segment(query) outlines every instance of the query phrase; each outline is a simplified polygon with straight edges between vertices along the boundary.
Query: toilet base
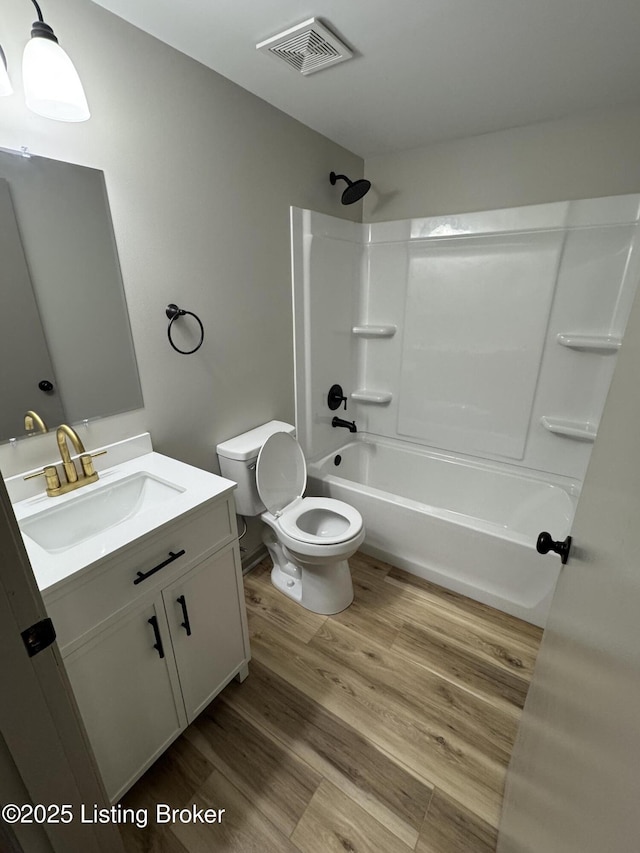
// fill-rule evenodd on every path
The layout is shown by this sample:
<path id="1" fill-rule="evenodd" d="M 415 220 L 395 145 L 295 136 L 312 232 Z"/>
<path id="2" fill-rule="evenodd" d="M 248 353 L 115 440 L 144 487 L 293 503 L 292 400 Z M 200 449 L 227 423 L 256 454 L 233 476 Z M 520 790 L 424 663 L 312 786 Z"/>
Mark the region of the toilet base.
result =
<path id="1" fill-rule="evenodd" d="M 306 609 L 322 615 L 333 615 L 346 609 L 352 603 L 354 595 L 350 570 L 347 560 L 310 566 L 301 566 L 296 564 L 291 554 L 281 544 L 271 529 L 267 527 L 263 534 L 263 540 L 268 549 L 274 565 L 271 574 L 272 584 L 283 593 Z"/>
<path id="2" fill-rule="evenodd" d="M 284 573 L 275 562 L 271 572 L 271 580 L 273 585 L 280 591 L 300 604 L 302 597 L 302 584 L 300 578 L 293 578 L 289 575 Z"/>

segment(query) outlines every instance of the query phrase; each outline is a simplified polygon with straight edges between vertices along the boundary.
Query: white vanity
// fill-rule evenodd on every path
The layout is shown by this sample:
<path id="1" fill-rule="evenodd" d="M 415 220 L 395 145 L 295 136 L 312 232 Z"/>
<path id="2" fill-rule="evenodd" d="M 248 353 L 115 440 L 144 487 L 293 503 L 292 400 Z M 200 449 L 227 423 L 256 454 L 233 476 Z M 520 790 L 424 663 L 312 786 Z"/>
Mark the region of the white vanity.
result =
<path id="1" fill-rule="evenodd" d="M 247 677 L 250 656 L 232 482 L 153 452 L 147 435 L 111 447 L 102 461 L 99 481 L 69 495 L 49 499 L 43 492 L 13 503 L 36 578 L 54 626 L 64 661 L 108 794 L 114 803 L 231 679 Z M 15 477 L 14 489 L 25 489 Z"/>

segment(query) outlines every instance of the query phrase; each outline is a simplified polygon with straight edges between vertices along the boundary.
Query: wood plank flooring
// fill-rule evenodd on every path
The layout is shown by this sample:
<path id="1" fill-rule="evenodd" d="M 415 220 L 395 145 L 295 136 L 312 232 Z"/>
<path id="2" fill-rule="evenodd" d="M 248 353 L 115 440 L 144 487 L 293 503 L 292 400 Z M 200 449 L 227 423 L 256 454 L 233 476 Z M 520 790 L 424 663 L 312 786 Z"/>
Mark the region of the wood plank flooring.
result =
<path id="1" fill-rule="evenodd" d="M 233 853 L 445 853 L 494 853 L 506 769 L 542 634 L 541 630 L 358 552 L 350 561 L 356 597 L 351 607 L 334 617 L 316 616 L 293 603 L 271 585 L 268 559 L 244 578 L 253 658 L 244 684 L 231 683 L 125 796 L 122 806 L 155 810 L 158 801 L 174 807 L 225 808 L 221 823 L 121 828 L 129 853 L 204 853 L 212 850 Z"/>

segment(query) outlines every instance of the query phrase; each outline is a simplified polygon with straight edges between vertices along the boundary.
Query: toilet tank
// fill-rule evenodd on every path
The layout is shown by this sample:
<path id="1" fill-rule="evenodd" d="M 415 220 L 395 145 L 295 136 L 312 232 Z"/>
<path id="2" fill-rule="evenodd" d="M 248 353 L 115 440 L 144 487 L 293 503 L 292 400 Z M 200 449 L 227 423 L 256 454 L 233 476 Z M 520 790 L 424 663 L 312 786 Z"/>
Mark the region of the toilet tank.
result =
<path id="1" fill-rule="evenodd" d="M 266 509 L 257 491 L 256 480 L 256 463 L 259 452 L 266 440 L 275 432 L 284 432 L 295 435 L 295 428 L 288 423 L 273 420 L 247 432 L 218 444 L 216 448 L 222 476 L 237 483 L 238 487 L 234 494 L 237 514 L 247 516 L 258 516 Z"/>

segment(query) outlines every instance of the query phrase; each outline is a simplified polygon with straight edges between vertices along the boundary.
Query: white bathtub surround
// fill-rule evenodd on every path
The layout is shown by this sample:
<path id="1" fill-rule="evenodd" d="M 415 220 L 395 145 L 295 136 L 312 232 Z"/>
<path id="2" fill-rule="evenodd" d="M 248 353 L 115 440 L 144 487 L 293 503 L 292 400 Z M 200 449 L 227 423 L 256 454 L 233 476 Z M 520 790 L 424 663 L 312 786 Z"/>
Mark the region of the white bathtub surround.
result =
<path id="1" fill-rule="evenodd" d="M 590 454 L 589 438 L 597 429 L 640 270 L 640 196 L 633 195 L 359 226 L 309 211 L 291 210 L 296 371 L 296 428 L 307 458 L 316 458 L 345 442 L 332 426 L 325 394 L 338 381 L 350 397 L 349 411 L 361 431 L 583 480 Z M 571 429 L 551 431 L 546 424 L 570 423 Z"/>
<path id="2" fill-rule="evenodd" d="M 348 439 L 342 430 L 333 429 L 326 399 L 331 384 L 340 383 L 349 399 L 347 417 L 356 421 L 359 438 L 396 442 L 395 466 L 408 450 L 427 450 L 463 464 L 489 463 L 492 501 L 499 513 L 488 532 L 482 513 L 488 484 L 479 487 L 477 508 L 447 510 L 448 495 L 410 496 L 414 460 L 392 488 L 382 487 L 390 503 L 377 517 L 369 502 L 341 493 L 363 513 L 368 534 L 364 545 L 412 571 L 439 571 L 437 580 L 486 601 L 482 591 L 491 586 L 492 604 L 542 625 L 547 593 L 551 593 L 560 560 L 535 555 L 535 537 L 544 528 L 559 540 L 569 531 L 572 516 L 549 514 L 546 525 L 495 537 L 495 530 L 511 530 L 510 510 L 527 511 L 532 496 L 519 493 L 517 504 L 511 490 L 517 474 L 523 483 L 550 484 L 533 503 L 549 501 L 563 483 L 573 492 L 583 480 L 640 273 L 640 195 L 633 195 L 359 226 L 307 211 L 292 209 L 292 239 L 297 435 L 308 459 L 317 460 L 335 454 Z M 408 529 L 391 544 L 387 528 L 404 529 L 407 501 L 430 507 L 436 529 L 413 539 Z M 493 574 L 494 551 L 482 552 L 475 540 L 488 535 L 508 554 L 502 580 L 470 579 L 469 572 Z M 526 552 L 533 560 L 520 579 L 513 565 Z M 440 542 L 444 522 L 457 545 L 445 548 Z M 450 485 L 455 495 L 470 487 L 456 475 Z M 496 500 L 501 488 L 493 485 L 501 475 L 507 502 Z M 459 566 L 450 565 L 457 550 Z"/>

